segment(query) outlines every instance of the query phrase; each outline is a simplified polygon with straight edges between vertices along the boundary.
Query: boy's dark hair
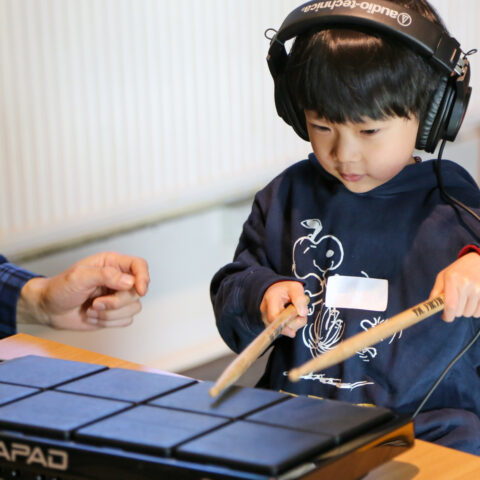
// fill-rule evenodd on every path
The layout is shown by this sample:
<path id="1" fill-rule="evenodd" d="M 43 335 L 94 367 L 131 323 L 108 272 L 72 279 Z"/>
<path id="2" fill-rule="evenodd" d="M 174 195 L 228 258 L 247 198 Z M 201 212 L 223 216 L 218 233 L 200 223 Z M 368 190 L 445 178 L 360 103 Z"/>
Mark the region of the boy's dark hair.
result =
<path id="1" fill-rule="evenodd" d="M 291 50 L 285 72 L 286 83 L 293 100 L 300 110 L 307 109 L 316 111 L 319 116 L 333 123 L 359 122 L 367 117 L 372 119 L 379 120 L 394 116 L 408 118 L 415 116 L 421 120 L 427 111 L 432 97 L 445 74 L 440 73 L 419 54 L 400 41 L 392 38 L 387 39 L 379 34 L 344 28 L 333 28 L 315 32 L 308 32 L 297 37 Z M 431 21 L 445 28 L 436 11 L 424 0 L 390 0 L 391 2 L 419 13 Z"/>

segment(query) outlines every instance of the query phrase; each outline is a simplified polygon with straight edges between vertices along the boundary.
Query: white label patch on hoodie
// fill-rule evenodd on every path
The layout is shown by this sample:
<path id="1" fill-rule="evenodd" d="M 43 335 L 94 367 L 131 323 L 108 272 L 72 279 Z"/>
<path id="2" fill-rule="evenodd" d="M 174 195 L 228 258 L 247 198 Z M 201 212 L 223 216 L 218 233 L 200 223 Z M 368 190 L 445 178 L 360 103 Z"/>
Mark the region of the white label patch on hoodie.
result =
<path id="1" fill-rule="evenodd" d="M 331 308 L 343 308 L 365 310 L 380 312 L 385 312 L 388 302 L 388 281 L 383 279 L 351 276 L 334 275 L 327 278 L 325 305 Z"/>

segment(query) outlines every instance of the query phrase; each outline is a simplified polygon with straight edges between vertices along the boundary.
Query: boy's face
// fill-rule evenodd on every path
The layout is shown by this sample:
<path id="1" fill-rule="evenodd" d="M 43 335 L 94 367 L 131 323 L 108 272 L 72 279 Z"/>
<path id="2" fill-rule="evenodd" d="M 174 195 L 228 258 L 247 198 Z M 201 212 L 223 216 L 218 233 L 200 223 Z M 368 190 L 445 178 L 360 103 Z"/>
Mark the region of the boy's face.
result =
<path id="1" fill-rule="evenodd" d="M 308 131 L 313 150 L 319 162 L 323 168 L 343 183 L 347 189 L 355 193 L 362 193 L 367 192 L 387 182 L 399 173 L 407 164 L 414 163 L 413 155 L 419 123 L 416 118 L 407 119 L 398 117 L 390 117 L 385 120 L 376 120 L 366 119 L 361 123 L 347 123 L 341 124 L 328 122 L 318 116 L 314 110 L 305 110 Z"/>

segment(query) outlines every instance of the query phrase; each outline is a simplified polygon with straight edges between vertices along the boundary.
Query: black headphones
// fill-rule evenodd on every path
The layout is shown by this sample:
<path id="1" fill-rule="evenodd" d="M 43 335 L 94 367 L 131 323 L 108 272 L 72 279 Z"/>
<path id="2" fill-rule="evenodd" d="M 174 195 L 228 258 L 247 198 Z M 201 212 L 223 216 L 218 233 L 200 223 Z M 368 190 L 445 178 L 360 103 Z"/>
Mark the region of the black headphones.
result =
<path id="1" fill-rule="evenodd" d="M 302 5 L 290 13 L 272 39 L 267 58 L 268 65 L 275 83 L 275 101 L 278 114 L 290 125 L 302 139 L 309 141 L 304 113 L 295 104 L 290 95 L 284 75 L 288 57 L 284 42 L 310 30 L 316 31 L 333 27 L 349 28 L 375 32 L 399 39 L 423 56 L 445 74 L 431 101 L 427 112 L 420 122 L 416 145 L 416 149 L 434 152 L 439 141 L 443 139 L 451 141 L 455 139 L 463 121 L 471 94 L 469 62 L 461 50 L 459 42 L 438 25 L 431 22 L 421 15 L 391 2 L 380 0 L 365 1 L 355 0 L 332 0 L 328 1 L 311 1 Z"/>

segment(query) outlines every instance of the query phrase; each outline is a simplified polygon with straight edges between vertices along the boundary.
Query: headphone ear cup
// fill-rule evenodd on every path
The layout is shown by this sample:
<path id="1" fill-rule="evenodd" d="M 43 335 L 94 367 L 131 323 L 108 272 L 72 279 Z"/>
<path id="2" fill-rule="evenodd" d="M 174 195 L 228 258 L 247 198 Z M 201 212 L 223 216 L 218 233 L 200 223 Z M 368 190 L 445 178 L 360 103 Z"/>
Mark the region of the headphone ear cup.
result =
<path id="1" fill-rule="evenodd" d="M 440 138 L 441 131 L 440 127 L 445 124 L 445 119 L 443 118 L 445 114 L 445 107 L 449 104 L 448 97 L 450 97 L 447 86 L 448 86 L 448 77 L 442 77 L 436 91 L 434 93 L 427 110 L 420 122 L 416 142 L 416 148 L 420 150 L 424 150 L 431 153 L 434 151 Z"/>
<path id="2" fill-rule="evenodd" d="M 283 75 L 279 75 L 275 80 L 275 102 L 278 115 L 288 124 L 292 127 L 297 134 L 304 140 L 309 141 L 309 137 L 306 125 L 305 117 L 303 111 L 300 111 L 295 105 Z"/>
<path id="3" fill-rule="evenodd" d="M 470 82 L 470 68 L 468 60 L 464 58 L 465 64 L 464 71 L 462 76 L 456 79 L 452 88 L 455 92 L 455 97 L 445 130 L 444 138 L 450 141 L 454 141 L 461 127 L 467 110 L 471 95 L 472 89 L 469 84 Z"/>

